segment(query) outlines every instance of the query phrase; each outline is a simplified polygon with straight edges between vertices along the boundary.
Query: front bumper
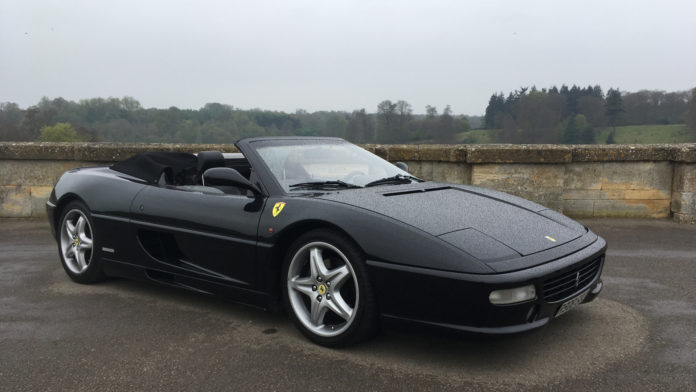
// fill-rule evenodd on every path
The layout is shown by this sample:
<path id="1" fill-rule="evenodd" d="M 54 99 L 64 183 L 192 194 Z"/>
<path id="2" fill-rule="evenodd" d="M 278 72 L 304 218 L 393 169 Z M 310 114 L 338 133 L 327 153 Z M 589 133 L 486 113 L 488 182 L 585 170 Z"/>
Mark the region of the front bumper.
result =
<path id="1" fill-rule="evenodd" d="M 543 326 L 555 317 L 560 307 L 565 303 L 587 292 L 583 304 L 594 300 L 603 288 L 601 277 L 607 243 L 599 236 L 597 241 L 583 249 L 559 259 L 535 267 L 507 273 L 486 275 L 467 274 L 433 270 L 367 260 L 373 285 L 383 317 L 458 330 L 494 334 L 516 333 Z M 524 286 L 532 283 L 536 287 L 537 299 L 509 305 L 494 305 L 489 302 L 490 291 Z M 565 292 L 560 296 L 552 296 L 547 291 L 548 283 L 568 275 L 574 276 L 575 271 L 590 267 L 594 263 L 598 263 L 598 267 L 584 283 Z"/>

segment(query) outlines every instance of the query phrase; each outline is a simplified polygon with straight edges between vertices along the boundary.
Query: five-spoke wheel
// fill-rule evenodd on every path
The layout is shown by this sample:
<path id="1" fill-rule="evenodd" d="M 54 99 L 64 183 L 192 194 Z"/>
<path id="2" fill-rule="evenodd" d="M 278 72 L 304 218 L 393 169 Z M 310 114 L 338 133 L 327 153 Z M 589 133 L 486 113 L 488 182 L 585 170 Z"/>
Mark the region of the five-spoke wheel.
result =
<path id="1" fill-rule="evenodd" d="M 286 260 L 285 287 L 284 297 L 289 311 L 302 332 L 316 342 L 330 346 L 340 345 L 365 338 L 373 330 L 375 309 L 370 286 L 365 272 L 362 258 L 358 250 L 348 241 L 336 233 L 323 231 L 312 231 L 300 237 L 291 248 Z"/>
<path id="2" fill-rule="evenodd" d="M 87 269 L 92 257 L 92 249 L 93 245 L 91 228 L 84 213 L 78 209 L 72 209 L 65 215 L 61 232 L 61 251 L 66 264 L 71 271 L 77 274 L 81 273 Z"/>
<path id="3" fill-rule="evenodd" d="M 349 327 L 354 318 L 354 309 L 359 303 L 359 292 L 353 269 L 345 255 L 335 247 L 325 242 L 312 242 L 305 245 L 296 252 L 290 264 L 287 277 L 288 291 L 292 308 L 302 323 L 315 334 L 322 336 L 333 336 L 339 334 Z"/>
<path id="4" fill-rule="evenodd" d="M 75 201 L 69 204 L 63 209 L 59 235 L 59 247 L 62 263 L 68 275 L 74 280 L 81 283 L 90 283 L 103 279 L 103 274 L 95 256 L 94 248 L 95 237 L 91 221 L 91 214 L 87 208 L 83 203 Z"/>

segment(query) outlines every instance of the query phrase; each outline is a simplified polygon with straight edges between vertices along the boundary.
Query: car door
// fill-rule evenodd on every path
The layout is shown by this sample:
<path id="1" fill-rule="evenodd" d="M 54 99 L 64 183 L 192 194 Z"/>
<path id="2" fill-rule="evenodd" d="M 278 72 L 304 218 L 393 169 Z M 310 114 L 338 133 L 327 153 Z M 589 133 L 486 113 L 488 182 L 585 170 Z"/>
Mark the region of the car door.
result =
<path id="1" fill-rule="evenodd" d="M 196 190 L 178 187 L 152 185 L 138 194 L 131 205 L 131 215 L 146 268 L 188 275 L 242 287 L 255 287 L 257 274 L 255 261 L 258 223 L 265 199 L 260 196 L 253 197 L 237 194 L 224 194 L 214 188 L 200 187 Z"/>

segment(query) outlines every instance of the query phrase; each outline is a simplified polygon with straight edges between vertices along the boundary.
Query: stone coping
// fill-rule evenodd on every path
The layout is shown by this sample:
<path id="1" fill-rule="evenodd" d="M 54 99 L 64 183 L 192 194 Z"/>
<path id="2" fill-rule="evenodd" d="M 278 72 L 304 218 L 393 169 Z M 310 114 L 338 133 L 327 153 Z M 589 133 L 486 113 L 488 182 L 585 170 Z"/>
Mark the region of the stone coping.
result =
<path id="1" fill-rule="evenodd" d="M 696 143 L 678 144 L 585 145 L 510 144 L 464 145 L 387 145 L 373 144 L 361 145 L 366 149 L 390 161 L 428 161 L 482 163 L 558 163 L 583 162 L 669 161 L 691 163 L 696 162 Z M 209 150 L 218 150 L 224 152 L 237 152 L 236 147 L 232 144 L 108 143 L 52 143 L 30 142 L 0 142 L 0 160 L 60 160 L 106 162 L 120 161 L 142 151 L 162 151 L 195 152 Z"/>

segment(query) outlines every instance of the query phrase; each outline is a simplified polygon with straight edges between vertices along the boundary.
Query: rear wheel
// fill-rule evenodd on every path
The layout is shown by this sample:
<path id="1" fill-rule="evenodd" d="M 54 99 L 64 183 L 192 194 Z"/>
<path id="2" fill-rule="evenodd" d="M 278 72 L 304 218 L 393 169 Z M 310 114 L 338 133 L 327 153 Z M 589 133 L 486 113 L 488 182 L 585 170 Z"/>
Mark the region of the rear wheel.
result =
<path id="1" fill-rule="evenodd" d="M 66 272 L 71 279 L 79 283 L 93 283 L 105 279 L 99 261 L 95 254 L 97 239 L 93 227 L 90 210 L 81 202 L 75 201 L 65 206 L 62 210 L 58 244 L 61 261 Z"/>
<path id="2" fill-rule="evenodd" d="M 290 248 L 284 264 L 284 304 L 296 325 L 304 335 L 316 343 L 327 346 L 337 346 L 355 343 L 369 337 L 375 332 L 377 323 L 377 310 L 361 252 L 345 237 L 332 231 L 322 230 L 313 230 L 299 237 Z"/>

